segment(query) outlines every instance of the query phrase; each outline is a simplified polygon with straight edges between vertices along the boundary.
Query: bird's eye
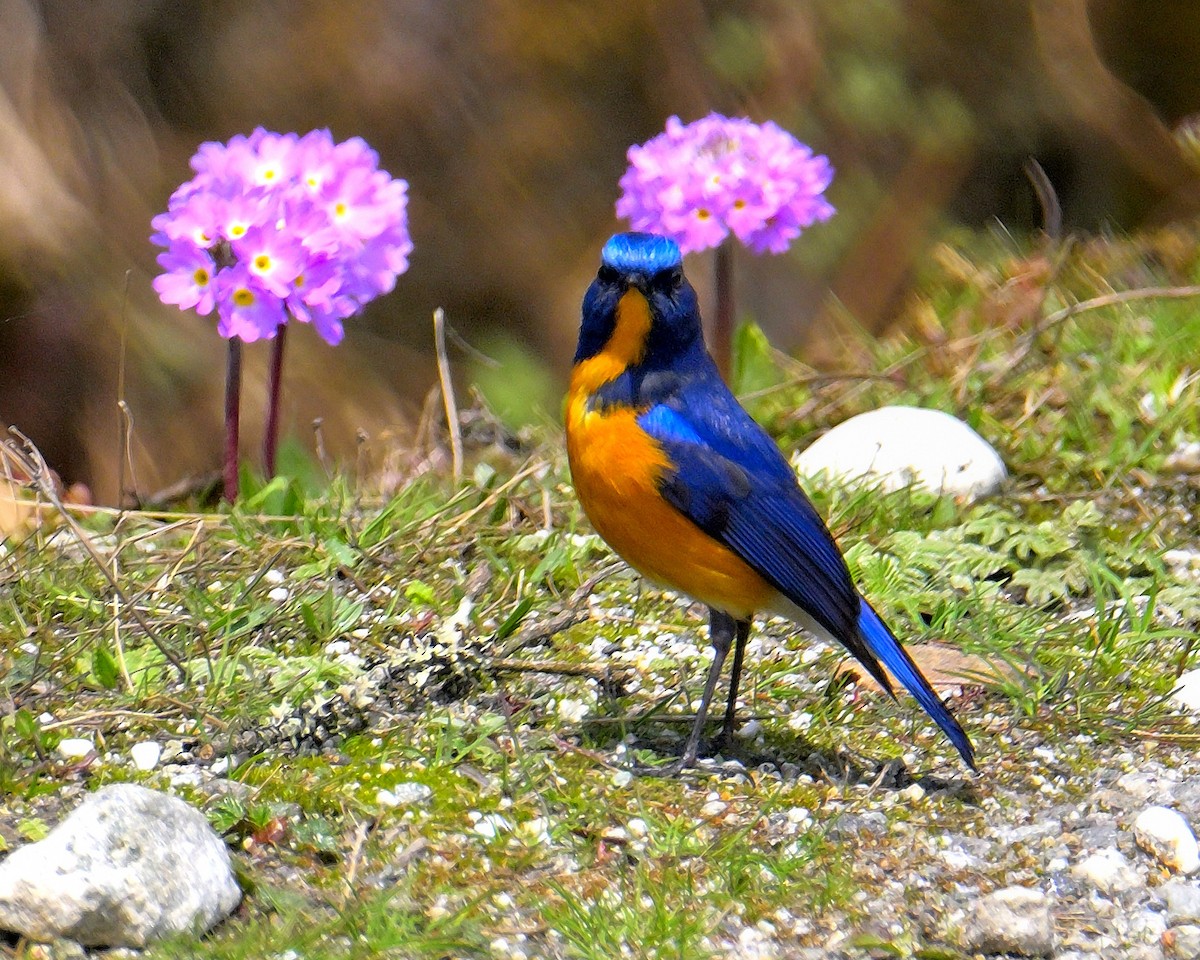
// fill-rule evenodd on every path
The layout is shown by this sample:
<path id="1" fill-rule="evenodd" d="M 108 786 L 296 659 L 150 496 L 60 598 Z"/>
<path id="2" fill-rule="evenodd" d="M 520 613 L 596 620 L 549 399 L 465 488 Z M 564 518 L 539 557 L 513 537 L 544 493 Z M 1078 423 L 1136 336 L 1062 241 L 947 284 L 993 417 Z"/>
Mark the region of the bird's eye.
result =
<path id="1" fill-rule="evenodd" d="M 599 269 L 597 276 L 600 281 L 604 283 L 616 283 L 620 280 L 620 275 L 617 270 L 607 264 L 603 264 Z"/>
<path id="2" fill-rule="evenodd" d="M 671 293 L 679 289 L 683 282 L 683 272 L 681 268 L 675 268 L 657 273 L 651 284 L 656 288 L 664 292 Z"/>

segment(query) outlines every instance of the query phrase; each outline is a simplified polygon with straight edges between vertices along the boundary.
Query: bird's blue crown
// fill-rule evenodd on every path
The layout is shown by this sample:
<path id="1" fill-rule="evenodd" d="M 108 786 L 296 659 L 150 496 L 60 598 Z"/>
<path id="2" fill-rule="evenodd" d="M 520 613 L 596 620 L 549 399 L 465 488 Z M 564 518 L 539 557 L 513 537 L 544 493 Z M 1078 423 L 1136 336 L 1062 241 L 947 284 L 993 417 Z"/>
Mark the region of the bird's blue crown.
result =
<path id="1" fill-rule="evenodd" d="M 629 232 L 613 235 L 605 245 L 602 252 L 602 259 L 604 264 L 622 273 L 640 273 L 651 276 L 664 270 L 679 266 L 682 261 L 681 252 L 676 242 L 666 237 L 649 233 Z"/>

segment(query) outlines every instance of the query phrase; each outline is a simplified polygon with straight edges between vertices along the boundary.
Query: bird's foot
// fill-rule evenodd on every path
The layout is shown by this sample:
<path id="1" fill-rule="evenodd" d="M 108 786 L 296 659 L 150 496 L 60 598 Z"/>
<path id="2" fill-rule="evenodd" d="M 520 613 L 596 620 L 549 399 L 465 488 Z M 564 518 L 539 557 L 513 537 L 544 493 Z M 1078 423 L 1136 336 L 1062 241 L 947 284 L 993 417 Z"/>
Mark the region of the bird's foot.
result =
<path id="1" fill-rule="evenodd" d="M 625 769 L 637 776 L 649 776 L 667 778 L 673 778 L 679 776 L 684 770 L 695 767 L 698 759 L 694 753 L 690 755 L 686 753 L 669 762 L 662 764 L 649 764 L 632 761 Z"/>

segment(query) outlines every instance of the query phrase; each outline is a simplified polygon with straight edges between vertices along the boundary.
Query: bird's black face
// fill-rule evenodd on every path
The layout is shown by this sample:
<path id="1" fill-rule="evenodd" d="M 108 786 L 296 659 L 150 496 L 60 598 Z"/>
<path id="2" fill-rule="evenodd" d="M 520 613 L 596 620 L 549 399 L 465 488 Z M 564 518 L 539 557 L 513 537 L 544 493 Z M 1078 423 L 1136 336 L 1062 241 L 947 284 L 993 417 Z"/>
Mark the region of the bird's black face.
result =
<path id="1" fill-rule="evenodd" d="M 620 234 L 606 244 L 603 261 L 583 300 L 581 332 L 575 359 L 576 363 L 596 355 L 608 345 L 617 329 L 618 307 L 626 297 L 643 299 L 650 319 L 639 353 L 649 360 L 669 343 L 675 353 L 700 338 L 700 324 L 695 292 L 684 275 L 679 250 L 673 242 L 651 234 Z"/>

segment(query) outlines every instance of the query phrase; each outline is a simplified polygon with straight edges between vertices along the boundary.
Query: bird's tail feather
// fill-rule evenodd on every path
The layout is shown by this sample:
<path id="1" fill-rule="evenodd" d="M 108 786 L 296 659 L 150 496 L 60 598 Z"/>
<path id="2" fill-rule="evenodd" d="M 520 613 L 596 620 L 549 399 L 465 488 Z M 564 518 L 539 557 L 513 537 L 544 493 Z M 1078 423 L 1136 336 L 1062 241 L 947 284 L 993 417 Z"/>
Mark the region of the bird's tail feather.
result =
<path id="1" fill-rule="evenodd" d="M 931 686 L 915 663 L 867 601 L 862 599 L 858 624 L 861 637 L 868 648 L 908 690 L 943 731 L 971 769 L 975 770 L 974 750 L 966 733 Z"/>

